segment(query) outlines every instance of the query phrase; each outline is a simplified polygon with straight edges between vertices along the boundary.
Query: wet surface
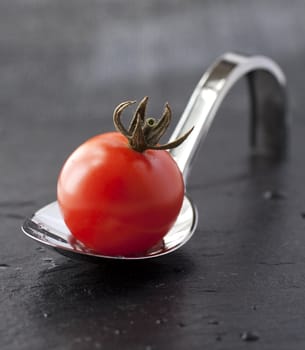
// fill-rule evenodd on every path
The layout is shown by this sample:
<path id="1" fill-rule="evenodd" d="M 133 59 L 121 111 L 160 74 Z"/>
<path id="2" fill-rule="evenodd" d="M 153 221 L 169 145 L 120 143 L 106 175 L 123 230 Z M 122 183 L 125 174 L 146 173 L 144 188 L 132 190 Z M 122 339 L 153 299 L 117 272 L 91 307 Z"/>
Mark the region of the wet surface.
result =
<path id="1" fill-rule="evenodd" d="M 81 349 L 226 349 L 303 350 L 305 343 L 304 323 L 305 261 L 305 215 L 304 95 L 304 13 L 304 1 L 260 0 L 252 3 L 240 1 L 131 1 L 63 1 L 5 0 L 0 3 L 0 243 L 0 350 Z M 55 199 L 58 172 L 69 153 L 87 138 L 100 132 L 112 130 L 112 110 L 122 100 L 150 96 L 149 114 L 159 116 L 165 101 L 170 101 L 176 123 L 200 75 L 216 56 L 233 49 L 244 52 L 265 54 L 275 59 L 286 73 L 289 84 L 290 114 L 292 118 L 290 154 L 282 162 L 263 156 L 252 156 L 247 145 L 248 116 L 246 86 L 243 81 L 236 86 L 221 108 L 209 136 L 200 151 L 190 175 L 188 191 L 199 209 L 199 227 L 190 242 L 177 252 L 150 262 L 104 261 L 98 265 L 74 261 L 38 245 L 23 235 L 20 229 L 21 220 Z"/>

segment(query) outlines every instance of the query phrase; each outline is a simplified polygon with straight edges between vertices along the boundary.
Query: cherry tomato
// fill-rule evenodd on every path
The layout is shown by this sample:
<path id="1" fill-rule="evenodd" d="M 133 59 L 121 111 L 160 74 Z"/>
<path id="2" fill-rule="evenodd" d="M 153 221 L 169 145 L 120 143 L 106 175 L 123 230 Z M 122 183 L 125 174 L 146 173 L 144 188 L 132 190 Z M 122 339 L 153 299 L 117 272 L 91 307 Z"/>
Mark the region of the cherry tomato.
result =
<path id="1" fill-rule="evenodd" d="M 100 254 L 115 256 L 133 256 L 143 253 L 160 241 L 173 225 L 180 211 L 184 195 L 184 185 L 182 175 L 177 165 L 169 153 L 162 146 L 156 145 L 142 151 L 135 150 L 130 146 L 132 137 L 131 133 L 140 124 L 139 120 L 143 121 L 143 115 L 137 111 L 136 121 L 125 136 L 117 132 L 101 134 L 90 139 L 76 149 L 66 161 L 59 176 L 57 190 L 58 201 L 64 220 L 72 235 L 90 249 Z M 126 131 L 121 124 L 119 129 Z"/>

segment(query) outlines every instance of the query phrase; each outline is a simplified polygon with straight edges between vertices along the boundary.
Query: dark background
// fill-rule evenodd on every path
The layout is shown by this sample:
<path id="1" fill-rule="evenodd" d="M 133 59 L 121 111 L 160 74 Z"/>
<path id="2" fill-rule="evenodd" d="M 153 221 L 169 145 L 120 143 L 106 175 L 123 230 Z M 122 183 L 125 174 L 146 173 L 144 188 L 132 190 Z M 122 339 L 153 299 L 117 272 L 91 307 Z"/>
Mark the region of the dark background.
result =
<path id="1" fill-rule="evenodd" d="M 0 5 L 0 291 L 0 349 L 246 349 L 305 349 L 305 202 L 304 183 L 305 175 L 304 154 L 305 4 L 303 0 L 159 1 L 1 0 Z M 56 182 L 58 173 L 65 159 L 73 149 L 89 137 L 112 129 L 112 112 L 116 104 L 127 99 L 139 99 L 145 95 L 150 95 L 149 113 L 159 117 L 165 101 L 169 101 L 174 111 L 174 125 L 179 118 L 195 85 L 206 68 L 219 55 L 232 50 L 269 56 L 280 64 L 288 79 L 289 113 L 292 118 L 290 155 L 281 164 L 265 157 L 252 157 L 247 144 L 248 100 L 245 82 L 238 84 L 224 103 L 192 170 L 188 190 L 199 210 L 199 226 L 192 240 L 180 250 L 166 257 L 146 262 L 116 262 L 103 261 L 98 265 L 75 262 L 39 246 L 21 233 L 20 226 L 25 217 L 56 198 Z M 250 343 L 243 340 L 241 334 L 248 331 L 256 332 L 259 339 Z M 279 194 L 268 200 L 268 190 Z"/>

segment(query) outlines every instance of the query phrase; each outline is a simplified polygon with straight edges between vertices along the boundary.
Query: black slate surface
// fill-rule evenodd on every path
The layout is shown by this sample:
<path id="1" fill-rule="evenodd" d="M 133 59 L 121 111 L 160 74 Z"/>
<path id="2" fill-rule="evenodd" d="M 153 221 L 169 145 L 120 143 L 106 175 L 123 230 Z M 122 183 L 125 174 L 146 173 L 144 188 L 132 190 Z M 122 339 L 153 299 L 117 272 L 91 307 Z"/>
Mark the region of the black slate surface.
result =
<path id="1" fill-rule="evenodd" d="M 305 349 L 305 276 L 305 211 L 304 118 L 305 40 L 304 1 L 264 0 L 252 1 L 146 1 L 63 1 L 5 0 L 0 3 L 0 250 L 0 350 L 17 349 L 276 349 Z M 187 189 L 199 209 L 199 225 L 194 238 L 178 252 L 156 260 L 141 262 L 118 262 L 104 261 L 97 265 L 73 261 L 41 247 L 24 236 L 19 229 L 23 219 L 42 206 L 55 199 L 56 178 L 64 160 L 75 147 L 94 134 L 112 129 L 111 116 L 114 106 L 122 100 L 150 96 L 150 113 L 159 115 L 165 100 L 171 103 L 177 121 L 195 85 L 207 66 L 219 55 L 229 50 L 271 56 L 281 65 L 287 76 L 290 101 L 290 114 L 292 118 L 290 155 L 281 163 L 265 157 L 251 157 L 247 144 L 248 100 L 244 81 L 236 86 L 221 108 L 207 140 L 194 164 Z"/>

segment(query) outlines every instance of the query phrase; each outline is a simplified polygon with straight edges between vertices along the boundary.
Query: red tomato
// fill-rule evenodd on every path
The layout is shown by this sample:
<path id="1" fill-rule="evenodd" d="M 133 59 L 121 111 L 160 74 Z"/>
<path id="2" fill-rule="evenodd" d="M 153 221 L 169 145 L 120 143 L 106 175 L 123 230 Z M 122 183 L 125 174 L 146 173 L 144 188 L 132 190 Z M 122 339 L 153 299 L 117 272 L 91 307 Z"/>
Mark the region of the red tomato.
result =
<path id="1" fill-rule="evenodd" d="M 67 226 L 75 238 L 82 242 L 85 246 L 100 254 L 115 256 L 133 256 L 143 253 L 160 241 L 173 225 L 181 209 L 184 193 L 184 185 L 181 172 L 169 153 L 165 150 L 149 149 L 140 152 L 131 148 L 128 138 L 118 132 L 113 132 L 96 136 L 88 140 L 73 152 L 64 165 L 58 180 L 57 196 L 60 208 Z"/>
<path id="2" fill-rule="evenodd" d="M 58 184 L 58 200 L 66 224 L 76 238 L 88 247 L 99 253 L 107 255 L 121 255 L 128 256 L 144 252 L 160 241 L 174 223 L 182 205 L 184 190 L 184 186 L 182 176 L 176 164 L 167 151 L 159 150 L 147 150 L 142 153 L 130 149 L 126 138 L 118 133 L 107 133 L 92 138 L 79 147 L 67 160 L 60 174 Z"/>

